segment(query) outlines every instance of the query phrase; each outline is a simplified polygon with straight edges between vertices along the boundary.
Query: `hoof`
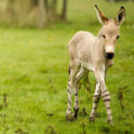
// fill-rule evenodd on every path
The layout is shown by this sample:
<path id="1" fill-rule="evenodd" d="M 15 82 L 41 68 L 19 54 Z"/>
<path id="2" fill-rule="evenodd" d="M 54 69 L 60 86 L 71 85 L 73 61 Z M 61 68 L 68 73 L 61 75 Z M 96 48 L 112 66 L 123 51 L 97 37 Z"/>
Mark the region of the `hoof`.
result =
<path id="1" fill-rule="evenodd" d="M 78 118 L 74 112 L 72 116 L 74 120 L 77 119 L 78 119 Z"/>
<path id="2" fill-rule="evenodd" d="M 73 121 L 74 119 L 75 118 L 71 115 L 73 114 L 66 114 L 66 121 Z"/>
<path id="3" fill-rule="evenodd" d="M 111 126 L 114 126 L 113 120 L 108 120 L 108 124 Z"/>
<path id="4" fill-rule="evenodd" d="M 78 116 L 79 108 L 77 109 L 74 108 L 73 118 L 75 119 L 79 119 L 76 117 Z"/>
<path id="5" fill-rule="evenodd" d="M 90 116 L 89 121 L 93 123 L 94 121 L 95 123 L 95 117 L 91 117 Z"/>

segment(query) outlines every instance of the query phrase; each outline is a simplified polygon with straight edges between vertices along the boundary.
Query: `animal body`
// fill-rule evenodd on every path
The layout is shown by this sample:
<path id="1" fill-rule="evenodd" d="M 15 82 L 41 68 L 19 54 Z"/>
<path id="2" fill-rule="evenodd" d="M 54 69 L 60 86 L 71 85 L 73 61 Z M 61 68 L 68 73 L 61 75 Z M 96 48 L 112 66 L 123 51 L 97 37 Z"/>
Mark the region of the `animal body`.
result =
<path id="1" fill-rule="evenodd" d="M 96 86 L 94 95 L 93 100 L 93 105 L 89 120 L 92 122 L 95 120 L 95 116 L 98 103 L 102 95 L 102 97 L 104 102 L 107 110 L 108 120 L 108 124 L 113 124 L 113 118 L 111 114 L 110 103 L 110 95 L 108 91 L 105 83 L 106 75 L 108 70 L 113 64 L 114 51 L 116 46 L 117 40 L 120 36 L 119 31 L 120 26 L 124 21 L 126 16 L 126 12 L 124 7 L 121 7 L 116 16 L 114 20 L 112 19 L 108 19 L 98 8 L 95 4 L 95 8 L 99 22 L 103 25 L 102 29 L 100 30 L 97 37 L 95 37 L 92 33 L 83 31 L 80 31 L 75 34 L 68 44 L 68 50 L 70 58 L 70 77 L 69 77 L 67 89 L 68 93 L 68 104 L 66 114 L 66 118 L 71 121 L 70 114 L 73 118 L 77 118 L 78 111 L 79 111 L 78 90 L 79 81 L 86 75 L 91 71 L 93 71 L 97 82 L 96 81 Z M 74 111 L 73 115 L 71 115 L 71 111 L 72 97 L 73 91 L 75 96 L 74 105 Z"/>

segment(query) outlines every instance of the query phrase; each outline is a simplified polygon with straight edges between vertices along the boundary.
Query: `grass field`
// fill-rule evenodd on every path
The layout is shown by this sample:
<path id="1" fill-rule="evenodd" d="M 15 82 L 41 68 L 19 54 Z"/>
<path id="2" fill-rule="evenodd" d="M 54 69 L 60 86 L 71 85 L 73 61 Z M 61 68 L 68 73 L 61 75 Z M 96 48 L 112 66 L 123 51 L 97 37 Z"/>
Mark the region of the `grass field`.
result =
<path id="1" fill-rule="evenodd" d="M 67 122 L 65 119 L 65 113 L 67 106 L 67 93 L 66 88 L 69 75 L 68 74 L 69 57 L 67 50 L 67 44 L 70 39 L 77 31 L 82 30 L 90 31 L 96 36 L 102 25 L 92 25 L 87 24 L 83 21 L 84 24 L 67 23 L 67 24 L 62 23 L 54 24 L 43 30 L 29 29 L 24 29 L 0 28 L 0 78 L 0 134 L 12 134 L 16 133 L 25 134 L 84 134 L 83 129 L 88 134 L 101 134 L 105 133 L 116 134 L 134 134 L 134 98 L 133 100 L 134 93 L 134 37 L 133 14 L 129 11 L 132 9 L 133 3 L 119 3 L 111 5 L 104 1 L 105 6 L 109 6 L 109 10 L 111 11 L 113 7 L 118 10 L 120 5 L 124 5 L 128 11 L 128 19 L 124 25 L 120 28 L 121 35 L 116 50 L 116 55 L 114 59 L 114 66 L 109 70 L 107 80 L 107 86 L 112 98 L 111 105 L 112 113 L 114 120 L 114 127 L 107 126 L 107 115 L 103 100 L 101 100 L 98 107 L 96 120 L 93 124 L 88 121 L 92 106 L 92 97 L 94 93 L 95 78 L 92 72 L 89 76 L 91 84 L 91 91 L 87 93 L 83 85 L 79 91 L 80 111 L 78 119 L 72 122 Z M 120 101 L 118 98 L 119 86 L 120 88 L 129 85 L 126 89 L 122 89 L 123 95 L 122 104 L 124 105 L 124 109 L 121 108 Z M 96 13 L 92 11 L 94 15 L 93 20 L 97 20 Z M 82 110 L 85 106 L 87 114 L 86 116 Z M 75 21 L 75 13 L 74 18 L 68 17 L 70 22 L 73 18 Z M 103 5 L 100 6 L 103 10 Z M 80 20 L 84 20 L 84 18 Z"/>

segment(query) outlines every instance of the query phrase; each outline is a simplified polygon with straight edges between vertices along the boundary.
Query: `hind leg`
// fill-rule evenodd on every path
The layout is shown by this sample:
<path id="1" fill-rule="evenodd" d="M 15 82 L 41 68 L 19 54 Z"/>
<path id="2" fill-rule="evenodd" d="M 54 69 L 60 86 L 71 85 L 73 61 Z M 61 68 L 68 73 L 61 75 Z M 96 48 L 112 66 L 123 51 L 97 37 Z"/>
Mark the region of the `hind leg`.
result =
<path id="1" fill-rule="evenodd" d="M 76 58 L 75 60 L 71 61 L 70 62 L 70 76 L 68 82 L 67 88 L 68 94 L 68 103 L 66 113 L 66 119 L 68 120 L 72 120 L 71 109 L 72 99 L 72 95 L 74 90 L 75 82 L 76 75 L 78 72 L 80 68 L 80 64 L 77 60 Z"/>

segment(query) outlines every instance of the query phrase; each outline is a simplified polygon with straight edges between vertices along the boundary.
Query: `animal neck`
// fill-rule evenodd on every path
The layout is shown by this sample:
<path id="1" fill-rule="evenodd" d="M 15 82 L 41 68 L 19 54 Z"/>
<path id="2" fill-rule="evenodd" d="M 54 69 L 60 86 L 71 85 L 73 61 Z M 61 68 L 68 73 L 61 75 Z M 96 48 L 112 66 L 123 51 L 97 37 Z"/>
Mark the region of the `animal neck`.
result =
<path id="1" fill-rule="evenodd" d="M 98 49 L 101 54 L 101 56 L 102 54 L 105 59 L 105 52 L 106 54 L 105 49 L 105 44 L 102 34 L 103 36 L 103 28 L 101 29 L 100 30 L 98 34 L 98 36 L 96 41 L 97 51 Z"/>
<path id="2" fill-rule="evenodd" d="M 103 28 L 101 28 L 98 34 L 98 38 L 100 39 L 102 37 L 103 33 Z"/>

